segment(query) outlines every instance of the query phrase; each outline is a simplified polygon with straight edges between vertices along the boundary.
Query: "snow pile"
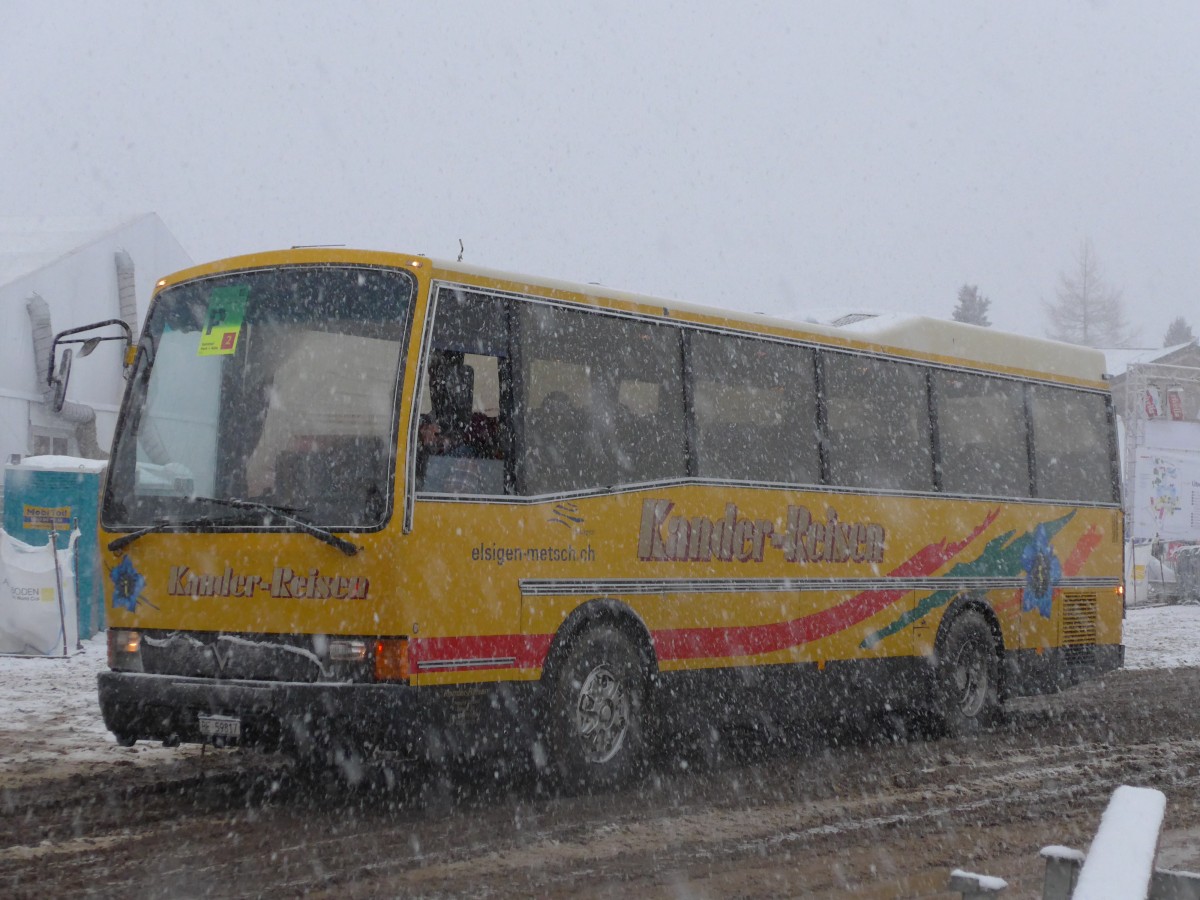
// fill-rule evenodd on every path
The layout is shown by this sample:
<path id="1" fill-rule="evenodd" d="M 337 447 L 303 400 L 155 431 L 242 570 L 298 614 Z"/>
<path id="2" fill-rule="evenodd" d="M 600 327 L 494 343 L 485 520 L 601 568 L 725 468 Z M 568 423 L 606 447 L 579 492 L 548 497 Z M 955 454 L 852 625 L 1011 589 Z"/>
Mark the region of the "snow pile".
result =
<path id="1" fill-rule="evenodd" d="M 965 892 L 969 891 L 973 894 L 1000 893 L 1007 889 L 1009 883 L 1001 878 L 968 872 L 960 869 L 952 870 L 950 886 L 951 890 Z"/>
<path id="2" fill-rule="evenodd" d="M 102 741 L 111 739 L 102 723 L 96 698 L 96 674 L 106 667 L 106 635 L 99 635 L 83 644 L 84 650 L 66 658 L 32 658 L 0 657 L 0 731 L 9 732 L 21 731 L 33 735 L 59 730 Z"/>
<path id="3" fill-rule="evenodd" d="M 1160 830 L 1165 813 L 1166 796 L 1156 789 L 1122 785 L 1114 791 L 1080 873 L 1073 896 L 1074 900 L 1143 900 L 1148 893 Z"/>
<path id="4" fill-rule="evenodd" d="M 56 455 L 44 455 L 40 456 L 31 456 L 23 458 L 19 465 L 24 468 L 44 470 L 78 471 L 96 473 L 103 473 L 107 465 L 107 460 L 95 460 L 86 458 Z"/>
<path id="5" fill-rule="evenodd" d="M 1124 639 L 1126 646 L 1125 667 L 1132 669 L 1168 668 L 1200 666 L 1200 606 L 1169 605 L 1156 607 L 1129 609 L 1124 625 Z"/>
<path id="6" fill-rule="evenodd" d="M 143 743 L 132 749 L 120 748 L 103 724 L 97 698 L 96 675 L 107 667 L 106 634 L 101 634 L 83 643 L 84 651 L 65 658 L 0 657 L 0 770 L 0 785 L 13 786 L 9 773 L 19 769 L 22 777 L 35 777 L 60 767 L 67 757 L 72 763 L 123 758 L 137 762 L 171 757 L 174 751 Z"/>
<path id="7" fill-rule="evenodd" d="M 1059 845 L 1049 845 L 1042 848 L 1039 855 L 1044 858 L 1049 859 L 1053 859 L 1082 864 L 1086 858 L 1086 854 L 1080 850 Z"/>

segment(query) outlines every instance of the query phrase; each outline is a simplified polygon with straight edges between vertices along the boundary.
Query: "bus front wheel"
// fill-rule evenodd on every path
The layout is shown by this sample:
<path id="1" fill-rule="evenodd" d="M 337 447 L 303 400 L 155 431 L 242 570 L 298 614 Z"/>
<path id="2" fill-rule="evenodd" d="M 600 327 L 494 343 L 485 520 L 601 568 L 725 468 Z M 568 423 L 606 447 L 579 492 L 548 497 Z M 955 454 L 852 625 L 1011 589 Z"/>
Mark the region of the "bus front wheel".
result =
<path id="1" fill-rule="evenodd" d="M 999 661 L 995 638 L 989 625 L 978 612 L 968 610 L 959 615 L 947 626 L 938 655 L 935 676 L 934 711 L 944 732 L 954 737 L 974 733 L 999 712 Z"/>
<path id="2" fill-rule="evenodd" d="M 644 713 L 647 696 L 647 680 L 639 655 L 629 638 L 615 626 L 604 624 L 590 628 L 573 640 L 553 688 L 549 734 L 553 765 L 566 787 L 586 790 L 616 786 L 630 779 L 640 768 L 645 758 Z"/>

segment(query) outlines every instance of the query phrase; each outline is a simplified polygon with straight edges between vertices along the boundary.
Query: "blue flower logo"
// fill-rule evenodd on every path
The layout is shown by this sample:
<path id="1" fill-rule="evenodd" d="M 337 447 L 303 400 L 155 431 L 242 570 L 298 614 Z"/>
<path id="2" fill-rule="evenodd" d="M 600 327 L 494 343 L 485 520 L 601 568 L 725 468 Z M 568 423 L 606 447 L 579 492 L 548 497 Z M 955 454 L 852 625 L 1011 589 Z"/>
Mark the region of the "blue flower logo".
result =
<path id="1" fill-rule="evenodd" d="M 112 602 L 113 608 L 124 608 L 131 612 L 135 611 L 138 603 L 138 599 L 145 585 L 145 577 L 137 571 L 130 557 L 126 555 L 117 567 L 109 574 L 113 583 L 113 597 Z"/>
<path id="2" fill-rule="evenodd" d="M 1023 550 L 1021 560 L 1022 566 L 1026 573 L 1026 583 L 1022 596 L 1022 611 L 1036 611 L 1048 620 L 1051 616 L 1053 591 L 1062 579 L 1062 567 L 1051 545 L 1049 537 L 1043 525 L 1039 524 L 1035 530 L 1032 539 Z"/>

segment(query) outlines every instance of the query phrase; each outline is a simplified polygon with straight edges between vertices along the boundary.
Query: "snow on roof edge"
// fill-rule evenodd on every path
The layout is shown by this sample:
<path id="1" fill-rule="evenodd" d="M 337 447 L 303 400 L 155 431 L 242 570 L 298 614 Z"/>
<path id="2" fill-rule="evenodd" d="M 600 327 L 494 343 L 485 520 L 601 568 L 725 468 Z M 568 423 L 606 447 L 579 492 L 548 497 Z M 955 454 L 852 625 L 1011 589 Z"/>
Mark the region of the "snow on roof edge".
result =
<path id="1" fill-rule="evenodd" d="M 45 250 L 13 255 L 13 259 L 29 258 L 31 264 L 22 269 L 17 262 L 10 272 L 3 272 L 0 265 L 0 288 L 37 274 L 73 256 L 85 248 L 124 229 L 149 218 L 161 220 L 156 212 L 150 211 L 130 215 L 112 224 L 96 228 L 81 228 L 63 229 L 43 228 L 38 233 L 78 236 L 65 250 L 59 245 Z M 20 221 L 17 217 L 0 217 L 0 226 Z M 66 219 L 46 219 L 43 221 L 71 221 Z M 0 236 L 6 230 L 0 227 Z M 82 224 L 83 219 L 73 220 Z M 0 254 L 1 262 L 4 254 Z"/>
<path id="2" fill-rule="evenodd" d="M 15 466 L 9 466 L 15 468 L 44 471 L 79 471 L 99 473 L 103 472 L 107 466 L 107 460 L 97 460 L 75 457 L 54 455 L 26 456 Z"/>

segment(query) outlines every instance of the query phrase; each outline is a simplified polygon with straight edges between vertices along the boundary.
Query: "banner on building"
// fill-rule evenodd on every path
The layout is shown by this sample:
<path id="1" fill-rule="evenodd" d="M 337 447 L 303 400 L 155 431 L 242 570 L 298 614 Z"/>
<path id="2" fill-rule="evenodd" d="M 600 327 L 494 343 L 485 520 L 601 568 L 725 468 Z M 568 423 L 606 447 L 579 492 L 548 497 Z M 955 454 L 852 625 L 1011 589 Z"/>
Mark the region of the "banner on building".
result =
<path id="1" fill-rule="evenodd" d="M 1158 418 L 1161 414 L 1161 400 L 1158 388 L 1152 385 L 1146 389 L 1143 399 L 1144 411 L 1147 419 L 1152 419 Z"/>
<path id="2" fill-rule="evenodd" d="M 1200 541 L 1200 453 L 1172 452 L 1142 449 L 1136 453 L 1133 496 L 1129 499 L 1132 504 L 1132 540 Z"/>
<path id="3" fill-rule="evenodd" d="M 1174 421 L 1181 421 L 1184 419 L 1183 406 L 1182 388 L 1178 386 L 1172 386 L 1167 389 L 1167 405 L 1170 419 Z"/>

